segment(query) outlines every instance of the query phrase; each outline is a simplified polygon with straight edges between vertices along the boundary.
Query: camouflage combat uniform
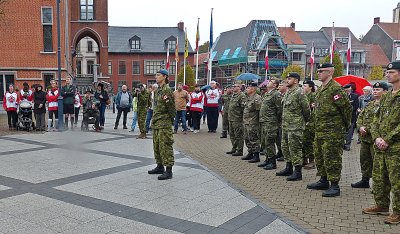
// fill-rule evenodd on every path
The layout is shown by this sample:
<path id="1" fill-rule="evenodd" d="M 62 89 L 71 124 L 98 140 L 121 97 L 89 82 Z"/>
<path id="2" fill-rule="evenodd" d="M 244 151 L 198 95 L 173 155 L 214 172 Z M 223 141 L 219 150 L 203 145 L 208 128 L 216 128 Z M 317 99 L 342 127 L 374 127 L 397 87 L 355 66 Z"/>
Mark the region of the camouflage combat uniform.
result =
<path id="1" fill-rule="evenodd" d="M 140 93 L 133 93 L 133 97 L 137 97 L 138 99 L 137 106 L 138 124 L 141 135 L 146 133 L 146 125 L 145 127 L 146 117 L 148 109 L 151 105 L 150 93 L 146 90 L 145 90 Z"/>
<path id="2" fill-rule="evenodd" d="M 224 94 L 223 96 L 222 94 L 223 111 L 224 114 L 223 115 L 222 121 L 223 125 L 223 131 L 229 131 L 229 113 L 229 106 L 232 95 L 233 94 L 227 95 L 229 94 Z"/>
<path id="3" fill-rule="evenodd" d="M 247 96 L 245 100 L 243 113 L 244 133 L 246 145 L 249 153 L 260 153 L 259 125 L 259 113 L 261 106 L 261 98 L 257 93 L 252 96 Z"/>
<path id="4" fill-rule="evenodd" d="M 372 172 L 374 198 L 377 205 L 382 208 L 389 208 L 390 202 L 390 192 L 393 192 L 392 205 L 394 214 L 400 214 L 400 117 L 400 91 L 395 94 L 391 92 L 384 95 L 380 101 L 379 107 L 376 113 L 371 130 L 372 139 L 383 138 L 389 147 L 386 151 L 382 151 L 375 147 L 375 155 L 373 165 L 373 174 Z"/>
<path id="5" fill-rule="evenodd" d="M 264 147 L 266 158 L 269 159 L 275 156 L 276 152 L 275 144 L 276 144 L 277 137 L 279 125 L 281 123 L 282 111 L 282 101 L 280 93 L 276 90 L 270 90 L 272 91 L 266 92 L 262 98 L 262 103 L 260 109 L 260 114 L 259 119 L 261 126 L 261 138 L 263 141 L 262 146 Z"/>
<path id="6" fill-rule="evenodd" d="M 167 83 L 157 89 L 154 96 L 154 105 L 152 122 L 153 136 L 153 142 L 154 156 L 158 165 L 162 164 L 163 165 L 171 168 L 174 164 L 174 157 L 173 150 L 172 146 L 174 142 L 173 135 L 172 126 L 176 111 L 173 93 Z"/>
<path id="7" fill-rule="evenodd" d="M 370 101 L 367 105 L 360 113 L 357 120 L 357 125 L 358 129 L 361 127 L 365 127 L 367 132 L 365 136 L 360 135 L 361 146 L 360 151 L 360 161 L 362 176 L 364 177 L 371 178 L 372 176 L 373 163 L 374 153 L 375 155 L 374 148 L 374 142 L 371 135 L 371 127 L 375 114 L 379 107 L 379 102 L 375 101 Z"/>
<path id="8" fill-rule="evenodd" d="M 339 182 L 341 173 L 342 165 L 343 146 L 345 137 L 345 135 L 350 127 L 351 122 L 352 108 L 348 96 L 342 87 L 337 82 L 332 79 L 323 87 L 321 86 L 316 93 L 314 118 L 315 116 L 315 129 L 314 152 L 315 159 L 318 172 L 317 175 L 322 176 L 326 176 L 329 181 L 334 182 Z"/>
<path id="9" fill-rule="evenodd" d="M 314 113 L 314 109 L 311 105 L 313 103 L 315 103 L 315 92 L 311 92 L 305 95 L 307 96 L 310 106 L 311 114 L 310 120 L 306 125 L 304 133 L 303 148 L 303 159 L 307 159 L 314 160 L 313 143 L 314 143 L 315 131 Z"/>
<path id="10" fill-rule="evenodd" d="M 310 117 L 310 109 L 309 102 L 306 95 L 302 94 L 302 90 L 298 86 L 288 90 L 282 100 L 283 109 L 282 114 L 282 150 L 284 155 L 287 162 L 291 163 L 295 166 L 302 165 L 302 161 L 303 155 L 302 153 L 305 124 L 309 121 Z"/>
<path id="11" fill-rule="evenodd" d="M 241 152 L 242 154 L 244 144 L 243 115 L 244 103 L 245 95 L 241 92 L 237 93 L 233 93 L 229 105 L 228 118 L 229 120 L 230 138 L 232 145 L 232 151 Z"/>

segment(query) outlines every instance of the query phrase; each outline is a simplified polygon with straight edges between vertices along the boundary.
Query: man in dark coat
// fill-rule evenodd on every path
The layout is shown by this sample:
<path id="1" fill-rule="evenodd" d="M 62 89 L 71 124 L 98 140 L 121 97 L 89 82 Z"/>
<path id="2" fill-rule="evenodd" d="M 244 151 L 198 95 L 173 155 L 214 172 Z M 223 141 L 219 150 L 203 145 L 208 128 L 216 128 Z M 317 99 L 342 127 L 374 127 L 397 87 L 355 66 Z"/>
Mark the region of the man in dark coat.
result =
<path id="1" fill-rule="evenodd" d="M 354 92 L 355 88 L 355 84 L 348 84 L 344 86 L 344 87 L 349 97 L 350 102 L 352 106 L 352 113 L 351 124 L 350 128 L 347 133 L 345 141 L 344 150 L 349 151 L 350 151 L 351 147 L 351 142 L 353 137 L 354 131 L 356 127 L 357 116 L 357 112 L 359 105 L 359 95 Z"/>

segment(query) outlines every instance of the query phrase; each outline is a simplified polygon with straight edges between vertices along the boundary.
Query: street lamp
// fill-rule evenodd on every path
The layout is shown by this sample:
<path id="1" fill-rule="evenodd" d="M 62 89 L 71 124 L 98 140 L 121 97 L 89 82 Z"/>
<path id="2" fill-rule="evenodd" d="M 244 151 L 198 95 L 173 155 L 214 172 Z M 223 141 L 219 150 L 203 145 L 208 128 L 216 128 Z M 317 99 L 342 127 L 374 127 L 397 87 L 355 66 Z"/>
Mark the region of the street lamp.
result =
<path id="1" fill-rule="evenodd" d="M 57 50 L 58 58 L 58 90 L 59 94 L 61 94 L 62 85 L 61 80 L 61 43 L 60 14 L 60 1 L 62 0 L 56 0 L 57 2 L 57 34 L 58 52 Z M 58 100 L 58 130 L 60 131 L 62 130 L 64 125 L 63 118 L 63 97 L 61 96 L 63 95 L 59 95 Z"/>

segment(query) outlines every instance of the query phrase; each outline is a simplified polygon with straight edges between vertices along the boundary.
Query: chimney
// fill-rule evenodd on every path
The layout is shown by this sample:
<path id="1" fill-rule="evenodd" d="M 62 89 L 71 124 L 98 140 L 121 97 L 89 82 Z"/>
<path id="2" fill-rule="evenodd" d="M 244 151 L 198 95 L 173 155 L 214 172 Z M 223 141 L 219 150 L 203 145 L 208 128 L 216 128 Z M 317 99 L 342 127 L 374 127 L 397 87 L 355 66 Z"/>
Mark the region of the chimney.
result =
<path id="1" fill-rule="evenodd" d="M 374 24 L 376 24 L 380 23 L 380 17 L 375 17 L 374 20 Z"/>
<path id="2" fill-rule="evenodd" d="M 290 26 L 294 31 L 295 29 L 295 23 L 293 21 L 290 25 Z"/>
<path id="3" fill-rule="evenodd" d="M 180 30 L 184 31 L 184 22 L 180 21 L 177 25 L 177 26 Z"/>

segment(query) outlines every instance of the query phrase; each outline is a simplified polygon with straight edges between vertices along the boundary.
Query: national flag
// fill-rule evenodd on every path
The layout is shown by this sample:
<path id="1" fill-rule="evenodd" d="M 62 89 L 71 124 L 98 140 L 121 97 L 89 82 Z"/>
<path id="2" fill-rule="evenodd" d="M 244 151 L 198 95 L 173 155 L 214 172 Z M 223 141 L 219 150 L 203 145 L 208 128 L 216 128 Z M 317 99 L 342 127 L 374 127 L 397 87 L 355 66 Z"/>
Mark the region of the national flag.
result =
<path id="1" fill-rule="evenodd" d="M 351 34 L 349 30 L 348 48 L 347 51 L 347 62 L 350 63 L 351 61 Z"/>
<path id="2" fill-rule="evenodd" d="M 185 28 L 185 44 L 184 57 L 187 58 L 188 56 L 188 42 L 187 31 Z"/>
<path id="3" fill-rule="evenodd" d="M 269 68 L 269 64 L 268 51 L 269 51 L 268 44 L 267 44 L 266 48 L 265 63 L 266 75 L 267 73 L 267 72 Z"/>
<path id="4" fill-rule="evenodd" d="M 200 35 L 199 30 L 199 17 L 198 20 L 197 26 L 196 39 L 196 52 L 198 52 L 199 46 Z"/>
<path id="5" fill-rule="evenodd" d="M 176 40 L 175 55 L 175 59 L 178 64 L 179 58 L 179 45 L 178 41 L 179 41 L 177 36 Z"/>
<path id="6" fill-rule="evenodd" d="M 213 8 L 211 9 L 211 13 L 210 28 L 210 42 L 209 40 L 210 52 L 213 45 Z"/>
<path id="7" fill-rule="evenodd" d="M 169 47 L 167 50 L 166 64 L 166 68 L 165 66 L 166 70 L 169 70 L 170 65 L 169 54 Z"/>
<path id="8" fill-rule="evenodd" d="M 335 47 L 335 29 L 333 24 L 332 31 L 332 40 L 330 48 L 331 52 L 330 50 L 330 63 L 333 63 L 334 53 L 336 48 Z"/>
<path id="9" fill-rule="evenodd" d="M 312 42 L 311 53 L 310 60 L 310 64 L 313 66 L 315 62 L 315 61 L 314 52 L 315 54 L 314 49 L 315 51 L 314 46 L 314 42 Z"/>

